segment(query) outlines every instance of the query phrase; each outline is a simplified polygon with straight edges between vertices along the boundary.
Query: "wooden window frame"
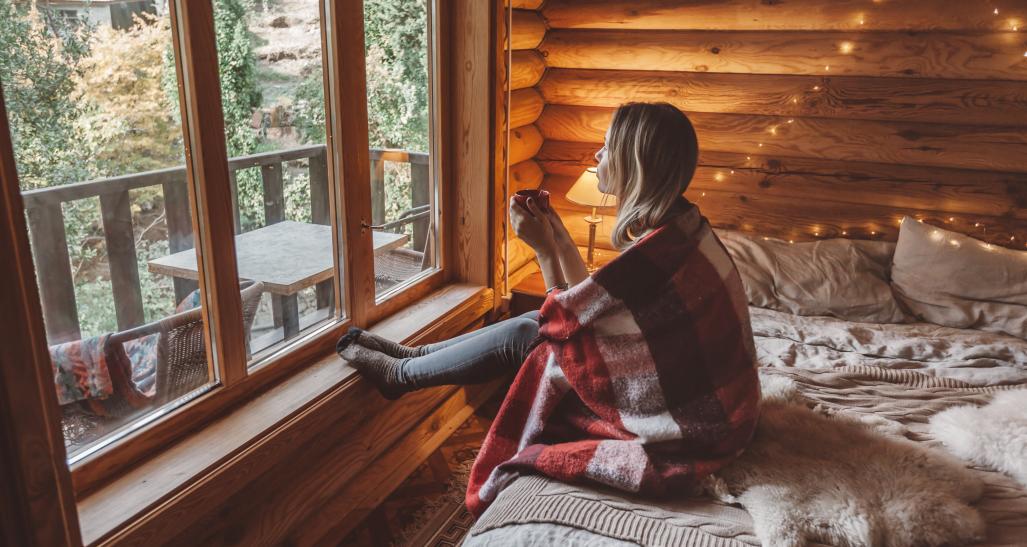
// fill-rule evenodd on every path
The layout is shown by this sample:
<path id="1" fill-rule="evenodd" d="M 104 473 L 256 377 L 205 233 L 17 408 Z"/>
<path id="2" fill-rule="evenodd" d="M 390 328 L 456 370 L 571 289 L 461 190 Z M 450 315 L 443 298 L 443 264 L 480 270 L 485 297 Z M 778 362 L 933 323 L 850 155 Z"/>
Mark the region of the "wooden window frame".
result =
<path id="1" fill-rule="evenodd" d="M 347 282 L 336 294 L 336 310 L 349 301 L 346 319 L 319 326 L 248 372 L 240 339 L 225 335 L 241 327 L 241 304 L 237 290 L 218 292 L 219 283 L 235 287 L 234 234 L 230 224 L 203 224 L 206 217 L 230 218 L 230 194 L 227 190 L 227 162 L 219 100 L 211 101 L 210 88 L 219 91 L 215 56 L 190 58 L 191 64 L 182 67 L 180 47 L 192 51 L 214 48 L 211 3 L 172 0 L 175 47 L 186 133 L 191 203 L 195 233 L 206 238 L 208 261 L 199 278 L 205 289 L 206 323 L 229 326 L 227 331 L 207 331 L 206 345 L 214 363 L 238 359 L 221 378 L 226 387 L 216 387 L 121 439 L 115 446 L 68 468 L 52 381 L 41 308 L 6 114 L 0 97 L 0 200 L 7 221 L 0 227 L 0 259 L 13 266 L 1 273 L 0 300 L 11 313 L 0 318 L 12 339 L 2 347 L 0 423 L 5 426 L 0 445 L 3 479 L 5 535 L 42 539 L 29 543 L 78 544 L 82 539 L 74 500 L 89 498 L 121 507 L 125 521 L 99 524 L 113 531 L 128 524 L 141 509 L 130 500 L 99 495 L 113 482 L 124 483 L 127 471 L 147 463 L 169 446 L 181 446 L 229 412 L 243 412 L 261 393 L 277 393 L 297 379 L 314 373 L 312 365 L 342 361 L 334 356 L 334 341 L 350 324 L 388 324 L 387 333 L 404 341 L 415 341 L 486 319 L 501 311 L 502 277 L 502 236 L 505 229 L 504 166 L 505 142 L 493 139 L 504 131 L 503 56 L 493 54 L 498 39 L 494 31 L 502 1 L 436 0 L 434 52 L 436 143 L 434 150 L 437 220 L 444 216 L 452 231 L 437 224 L 437 270 L 381 302 L 374 302 L 373 282 L 353 283 L 357 269 L 353 252 L 337 265 L 337 278 Z M 332 218 L 336 220 L 335 251 L 344 241 L 360 241 L 359 211 L 369 212 L 367 171 L 366 96 L 361 88 L 358 101 L 341 101 L 345 89 L 328 88 L 328 162 L 336 183 L 329 185 Z M 364 63 L 362 18 L 334 16 L 362 8 L 362 0 L 322 0 L 327 25 L 322 27 L 323 54 L 328 60 L 325 77 Z M 324 397 L 373 392 L 373 386 L 353 376 L 346 384 L 325 386 Z M 341 152 L 360 140 L 358 132 L 344 122 L 359 117 L 362 109 L 365 135 L 356 160 L 338 162 Z M 184 490 L 212 472 L 204 469 L 176 478 Z M 357 38 L 362 42 L 357 55 L 341 55 L 338 48 Z M 473 294 L 455 307 L 449 294 Z M 445 318 L 445 328 L 438 330 L 434 321 Z M 193 99 L 201 95 L 217 108 Z M 358 306 L 358 294 L 371 296 Z M 204 157 L 194 157 L 192 150 L 202 150 Z"/>

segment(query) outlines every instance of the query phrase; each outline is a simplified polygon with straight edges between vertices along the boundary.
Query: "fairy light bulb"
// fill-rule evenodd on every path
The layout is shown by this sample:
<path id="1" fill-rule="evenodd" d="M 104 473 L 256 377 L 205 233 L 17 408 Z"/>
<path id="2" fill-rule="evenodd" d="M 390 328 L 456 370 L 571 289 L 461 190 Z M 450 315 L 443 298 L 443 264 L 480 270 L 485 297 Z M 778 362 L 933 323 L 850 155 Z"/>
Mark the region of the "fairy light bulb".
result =
<path id="1" fill-rule="evenodd" d="M 848 235 L 848 232 L 846 231 L 842 231 L 842 235 L 845 236 L 843 235 Z"/>
<path id="2" fill-rule="evenodd" d="M 719 182 L 723 181 L 724 176 L 723 175 L 722 173 L 718 172 L 714 174 L 714 179 Z"/>
<path id="3" fill-rule="evenodd" d="M 829 65 L 825 65 L 824 69 L 825 71 L 829 71 L 830 70 L 830 66 Z"/>
<path id="4" fill-rule="evenodd" d="M 996 8 L 993 10 L 993 14 L 995 15 L 999 15 L 999 10 L 1000 9 Z"/>
<path id="5" fill-rule="evenodd" d="M 854 47 L 853 42 L 842 42 L 839 47 L 841 53 L 845 54 L 849 54 L 853 51 Z"/>
<path id="6" fill-rule="evenodd" d="M 786 122 L 789 124 L 795 123 L 794 122 L 795 120 L 794 119 L 790 119 Z"/>
<path id="7" fill-rule="evenodd" d="M 813 91 L 818 91 L 820 90 L 820 86 L 818 85 L 816 85 L 812 87 Z"/>

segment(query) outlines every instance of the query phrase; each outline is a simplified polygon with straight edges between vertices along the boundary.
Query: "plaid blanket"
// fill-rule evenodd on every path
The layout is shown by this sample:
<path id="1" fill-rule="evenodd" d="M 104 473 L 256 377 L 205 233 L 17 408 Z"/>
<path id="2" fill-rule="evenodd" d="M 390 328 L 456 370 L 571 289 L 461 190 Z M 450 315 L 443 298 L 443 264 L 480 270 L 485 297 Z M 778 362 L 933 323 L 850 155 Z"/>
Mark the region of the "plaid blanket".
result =
<path id="1" fill-rule="evenodd" d="M 591 277 L 568 290 L 550 292 L 541 309 L 539 339 L 519 371 L 487 435 L 470 477 L 465 503 L 473 514 L 480 515 L 502 488 L 522 472 L 542 474 L 565 482 L 592 482 L 653 496 L 690 493 L 698 480 L 722 467 L 741 453 L 754 432 L 760 395 L 754 344 L 742 282 L 728 254 L 696 207 L 681 199 L 676 217 L 640 239 Z"/>

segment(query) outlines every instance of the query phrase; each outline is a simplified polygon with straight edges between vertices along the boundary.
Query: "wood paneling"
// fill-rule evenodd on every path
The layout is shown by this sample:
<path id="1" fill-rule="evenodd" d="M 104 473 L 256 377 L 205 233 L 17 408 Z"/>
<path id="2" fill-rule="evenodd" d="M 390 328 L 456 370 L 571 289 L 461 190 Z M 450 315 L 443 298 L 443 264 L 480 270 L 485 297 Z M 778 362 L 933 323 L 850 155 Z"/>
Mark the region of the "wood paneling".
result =
<path id="1" fill-rule="evenodd" d="M 541 79 L 546 69 L 544 60 L 536 50 L 520 50 L 512 52 L 512 60 L 510 89 L 515 90 L 532 87 L 536 85 Z"/>
<path id="2" fill-rule="evenodd" d="M 543 19 L 539 13 L 535 11 L 522 9 L 513 9 L 512 16 L 513 23 L 511 35 L 511 49 L 516 50 L 535 49 L 541 43 L 546 33 L 546 25 Z"/>
<path id="3" fill-rule="evenodd" d="M 757 235 L 802 241 L 839 237 L 893 241 L 897 238 L 900 218 L 907 215 L 950 230 L 967 234 L 987 242 L 1021 250 L 1027 237 L 1027 219 L 926 209 L 876 203 L 849 203 L 818 197 L 814 200 L 798 197 L 774 195 L 761 189 L 747 189 L 742 192 L 702 189 L 697 185 L 684 194 L 698 206 L 714 227 L 737 230 Z M 571 176 L 547 176 L 543 187 L 552 193 L 551 200 L 577 244 L 587 246 L 588 226 L 583 217 L 588 211 L 569 202 L 563 197 L 575 180 Z M 615 220 L 611 210 L 607 210 L 599 229 L 596 243 L 599 248 L 613 249 L 608 236 Z"/>
<path id="4" fill-rule="evenodd" d="M 542 168 L 536 161 L 529 159 L 514 165 L 510 167 L 510 193 L 526 189 L 534 189 L 539 187 L 543 181 L 544 175 Z"/>
<path id="5" fill-rule="evenodd" d="M 742 154 L 770 154 L 838 160 L 1027 172 L 1027 128 L 1015 128 L 812 118 L 790 118 L 775 116 L 694 113 L 689 116 L 695 127 L 702 150 L 732 152 Z M 547 107 L 537 123 L 546 139 L 600 143 L 614 109 L 555 105 Z"/>
<path id="6" fill-rule="evenodd" d="M 954 2 L 950 0 L 919 0 L 915 2 L 848 0 L 795 0 L 783 1 L 751 0 L 725 0 L 714 2 L 688 2 L 676 0 L 549 0 L 542 11 L 551 28 L 663 29 L 734 30 L 842 30 L 857 31 L 954 30 L 1005 31 L 1018 24 L 1022 28 L 1027 16 L 1027 4 L 1014 0 L 994 0 L 986 2 Z"/>
<path id="7" fill-rule="evenodd" d="M 507 4 L 516 9 L 523 9 L 536 10 L 540 8 L 544 2 L 544 0 L 509 0 Z"/>
<path id="8" fill-rule="evenodd" d="M 846 75 L 854 76 L 934 78 L 1027 80 L 1027 34 L 1011 32 L 976 34 L 928 33 L 781 32 L 550 30 L 539 47 L 550 68 L 570 68 L 831 76 Z"/>
<path id="9" fill-rule="evenodd" d="M 615 107 L 628 101 L 666 101 L 687 112 L 738 113 L 800 117 L 854 118 L 868 120 L 905 121 L 1025 127 L 1027 123 L 1027 86 L 1020 82 L 893 78 L 879 78 L 706 73 L 684 72 L 550 69 L 539 87 L 547 104 L 605 107 Z"/>
<path id="10" fill-rule="evenodd" d="M 523 241 L 518 238 L 511 232 L 509 238 L 509 243 L 507 249 L 507 258 L 510 272 L 515 272 L 534 260 L 536 256 L 534 250 Z"/>
<path id="11" fill-rule="evenodd" d="M 762 155 L 744 155 L 725 152 L 705 151 L 700 153 L 699 166 L 691 184 L 692 189 L 744 192 L 758 191 L 771 197 L 805 199 L 815 196 L 841 202 L 943 211 L 970 214 L 1027 219 L 1027 174 L 923 167 Z M 547 140 L 537 158 L 546 173 L 576 178 L 586 167 L 594 165 L 595 144 Z"/>
<path id="12" fill-rule="evenodd" d="M 510 129 L 510 150 L 508 160 L 511 164 L 515 164 L 533 157 L 539 151 L 543 144 L 543 137 L 537 126 L 533 125 Z"/>
<path id="13" fill-rule="evenodd" d="M 496 45 L 493 37 L 497 22 L 479 0 L 460 0 L 449 4 L 451 30 L 443 35 L 449 40 L 447 61 L 452 88 L 443 94 L 450 117 L 451 141 L 452 191 L 449 196 L 450 226 L 446 262 L 455 278 L 487 287 L 491 283 L 493 272 L 492 256 L 480 261 L 481 250 L 490 248 L 491 225 L 488 207 L 493 197 L 492 185 L 495 181 L 493 149 L 489 144 L 495 141 L 493 133 L 496 102 L 494 95 L 495 61 L 487 44 Z"/>
<path id="14" fill-rule="evenodd" d="M 541 114 L 545 105 L 543 98 L 534 88 L 527 88 L 511 92 L 510 120 L 510 127 L 515 128 L 520 127 L 534 123 Z"/>

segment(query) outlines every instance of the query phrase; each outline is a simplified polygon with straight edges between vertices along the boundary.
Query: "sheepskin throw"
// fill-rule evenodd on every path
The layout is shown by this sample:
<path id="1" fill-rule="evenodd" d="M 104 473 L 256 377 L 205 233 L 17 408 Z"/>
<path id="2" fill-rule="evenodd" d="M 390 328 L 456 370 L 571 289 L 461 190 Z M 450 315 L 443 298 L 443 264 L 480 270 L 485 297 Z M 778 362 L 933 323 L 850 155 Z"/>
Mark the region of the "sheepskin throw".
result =
<path id="1" fill-rule="evenodd" d="M 469 510 L 479 516 L 498 493 L 521 472 L 535 472 L 567 482 L 596 483 L 651 496 L 681 492 L 737 457 L 750 439 L 756 423 L 759 397 L 755 352 L 744 289 L 729 255 L 696 207 L 681 199 L 673 217 L 638 241 L 595 274 L 570 289 L 549 294 L 540 311 L 540 339 L 520 369 L 488 433 L 471 475 L 466 499 Z"/>
<path id="2" fill-rule="evenodd" d="M 839 413 L 832 418 L 807 408 L 793 383 L 784 377 L 771 378 L 777 385 L 764 383 L 764 403 L 754 439 L 745 454 L 707 480 L 709 492 L 722 500 L 741 504 L 752 516 L 755 533 L 766 547 L 802 546 L 814 541 L 840 546 L 936 546 L 967 543 L 984 539 L 985 523 L 977 510 L 967 505 L 982 496 L 983 484 L 960 462 L 943 452 L 923 448 L 901 437 L 881 434 L 865 423 Z"/>
<path id="3" fill-rule="evenodd" d="M 982 467 L 995 470 L 1009 475 L 1027 487 L 1027 389 L 998 393 L 991 403 L 983 407 L 962 406 L 946 410 L 934 416 L 931 420 L 930 433 L 956 455 Z"/>

